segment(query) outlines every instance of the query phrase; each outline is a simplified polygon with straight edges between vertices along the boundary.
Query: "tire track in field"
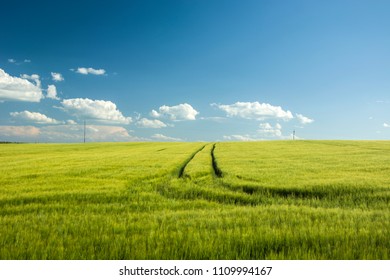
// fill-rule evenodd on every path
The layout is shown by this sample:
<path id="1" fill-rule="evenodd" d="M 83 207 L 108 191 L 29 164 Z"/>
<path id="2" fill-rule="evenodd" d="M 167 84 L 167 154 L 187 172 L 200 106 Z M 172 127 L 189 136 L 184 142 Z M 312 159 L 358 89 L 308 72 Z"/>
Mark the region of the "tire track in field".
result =
<path id="1" fill-rule="evenodd" d="M 223 175 L 222 170 L 218 167 L 214 152 L 216 145 L 216 143 L 214 143 L 212 148 L 211 151 L 212 166 L 213 168 L 214 174 L 216 177 L 221 178 Z"/>
<path id="2" fill-rule="evenodd" d="M 184 174 L 185 169 L 192 159 L 195 157 L 197 153 L 201 152 L 206 146 L 205 144 L 204 146 L 203 146 L 192 154 L 183 164 L 180 169 L 178 174 L 178 178 L 182 178 Z"/>
<path id="3" fill-rule="evenodd" d="M 214 152 L 216 147 L 216 143 L 214 143 L 211 150 L 210 154 L 211 158 L 211 163 L 213 171 L 213 175 L 218 178 L 221 178 L 223 175 L 222 171 L 218 166 Z M 205 145 L 199 149 L 188 158 L 183 164 L 180 169 L 178 174 L 178 178 L 183 178 L 185 170 L 189 163 L 193 160 L 196 155 L 204 149 L 207 145 L 208 144 Z"/>

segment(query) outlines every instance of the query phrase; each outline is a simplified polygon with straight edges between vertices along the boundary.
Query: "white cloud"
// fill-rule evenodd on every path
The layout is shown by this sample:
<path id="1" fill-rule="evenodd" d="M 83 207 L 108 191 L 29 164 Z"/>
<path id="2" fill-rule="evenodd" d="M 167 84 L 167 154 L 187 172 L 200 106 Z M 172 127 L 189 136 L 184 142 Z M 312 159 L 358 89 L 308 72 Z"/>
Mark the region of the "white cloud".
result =
<path id="1" fill-rule="evenodd" d="M 265 123 L 261 123 L 259 124 L 259 128 L 256 132 L 251 135 L 252 134 L 239 134 L 227 135 L 223 136 L 224 141 L 225 140 L 232 141 L 260 141 L 270 139 L 288 139 L 291 137 L 284 136 L 282 133 L 282 127 L 278 122 L 274 125 L 271 124 L 267 122 Z"/>
<path id="2" fill-rule="evenodd" d="M 60 122 L 52 118 L 50 118 L 43 114 L 36 112 L 25 111 L 21 112 L 11 112 L 10 114 L 13 118 L 36 123 L 41 124 L 59 124 Z"/>
<path id="3" fill-rule="evenodd" d="M 137 123 L 138 126 L 146 128 L 162 128 L 167 126 L 166 124 L 159 120 L 149 120 L 151 119 L 141 118 Z"/>
<path id="4" fill-rule="evenodd" d="M 73 120 L 68 120 L 65 122 L 69 125 L 75 125 L 78 123 Z"/>
<path id="5" fill-rule="evenodd" d="M 4 70 L 0 69 L 0 101 L 11 100 L 15 101 L 38 102 L 44 98 L 40 85 L 39 76 L 37 75 L 27 76 L 29 75 L 22 75 L 23 78 L 13 77 L 6 73 Z M 36 84 L 31 83 L 28 79 L 34 80 Z"/>
<path id="6" fill-rule="evenodd" d="M 31 63 L 31 60 L 29 59 L 24 59 L 24 61 L 19 62 L 16 60 L 12 58 L 10 58 L 9 57 L 8 62 L 19 66 L 20 65 L 24 63 Z"/>
<path id="7" fill-rule="evenodd" d="M 76 98 L 74 99 L 65 99 L 60 103 L 64 106 L 60 108 L 72 115 L 82 120 L 86 119 L 98 121 L 107 123 L 130 124 L 132 120 L 131 117 L 126 117 L 119 111 L 114 103 L 110 101 L 98 100 L 93 100 L 86 98 Z"/>
<path id="8" fill-rule="evenodd" d="M 245 135 L 237 135 L 223 136 L 224 139 L 230 141 L 256 141 L 260 139 L 256 139 L 247 134 Z"/>
<path id="9" fill-rule="evenodd" d="M 135 118 L 137 121 L 141 119 L 141 114 L 137 112 L 134 112 L 135 116 Z"/>
<path id="10" fill-rule="evenodd" d="M 228 105 L 210 104 L 226 112 L 227 116 L 232 117 L 238 117 L 246 119 L 250 119 L 261 120 L 272 118 L 287 120 L 293 119 L 292 112 L 283 110 L 280 106 L 274 106 L 266 103 L 252 102 L 236 102 L 236 103 Z"/>
<path id="11" fill-rule="evenodd" d="M 59 73 L 51 72 L 52 80 L 57 82 L 62 81 L 64 81 L 64 79 L 61 73 Z"/>
<path id="12" fill-rule="evenodd" d="M 183 141 L 183 140 L 179 138 L 175 138 L 163 135 L 164 134 L 155 134 L 151 136 L 152 138 L 157 140 L 160 141 Z"/>
<path id="13" fill-rule="evenodd" d="M 96 75 L 104 75 L 106 71 L 104 69 L 100 69 L 88 68 L 81 67 L 77 69 L 76 72 L 77 73 L 85 75 L 91 74 Z"/>
<path id="14" fill-rule="evenodd" d="M 228 119 L 225 117 L 201 117 L 200 120 L 211 121 L 219 123 L 222 123 L 226 121 Z"/>
<path id="15" fill-rule="evenodd" d="M 22 73 L 21 78 L 28 80 L 34 81 L 36 85 L 36 86 L 40 88 L 41 86 L 40 76 L 36 74 L 29 75 L 25 74 L 23 74 Z"/>
<path id="16" fill-rule="evenodd" d="M 281 132 L 282 127 L 281 125 L 277 123 L 274 127 L 271 124 L 267 123 L 261 123 L 259 126 L 260 129 L 258 131 L 260 135 L 267 137 L 282 137 L 282 130 Z"/>
<path id="17" fill-rule="evenodd" d="M 47 91 L 47 96 L 45 97 L 52 99 L 59 100 L 61 99 L 57 97 L 57 91 L 55 85 L 49 85 Z"/>
<path id="18" fill-rule="evenodd" d="M 309 124 L 313 122 L 314 122 L 314 120 L 304 116 L 300 114 L 296 114 L 297 119 L 298 119 L 301 124 Z"/>
<path id="19" fill-rule="evenodd" d="M 150 116 L 156 118 L 162 117 L 161 116 L 161 114 L 156 111 L 157 110 L 153 110 L 150 112 Z"/>
<path id="20" fill-rule="evenodd" d="M 194 109 L 190 104 L 184 103 L 185 104 L 181 104 L 174 106 L 168 106 L 164 105 L 159 108 L 158 112 L 154 110 L 151 111 L 150 115 L 154 117 L 159 117 L 166 116 L 170 118 L 172 120 L 196 120 L 196 115 L 200 113 Z"/>
<path id="21" fill-rule="evenodd" d="M 388 128 L 390 128 L 390 125 L 386 123 L 383 123 L 383 127 Z"/>

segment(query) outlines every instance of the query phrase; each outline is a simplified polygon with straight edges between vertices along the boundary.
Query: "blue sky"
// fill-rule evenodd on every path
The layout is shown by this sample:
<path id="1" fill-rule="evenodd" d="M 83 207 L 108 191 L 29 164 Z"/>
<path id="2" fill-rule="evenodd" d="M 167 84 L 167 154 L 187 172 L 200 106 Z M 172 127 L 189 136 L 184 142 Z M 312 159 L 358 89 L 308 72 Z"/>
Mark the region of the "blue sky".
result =
<path id="1" fill-rule="evenodd" d="M 81 142 L 83 137 L 83 121 L 87 122 L 87 141 L 229 141 L 291 139 L 293 130 L 300 139 L 390 139 L 390 1 L 331 1 L 225 0 L 137 1 L 5 1 L 0 11 L 0 22 L 2 29 L 0 40 L 0 141 L 59 142 Z"/>

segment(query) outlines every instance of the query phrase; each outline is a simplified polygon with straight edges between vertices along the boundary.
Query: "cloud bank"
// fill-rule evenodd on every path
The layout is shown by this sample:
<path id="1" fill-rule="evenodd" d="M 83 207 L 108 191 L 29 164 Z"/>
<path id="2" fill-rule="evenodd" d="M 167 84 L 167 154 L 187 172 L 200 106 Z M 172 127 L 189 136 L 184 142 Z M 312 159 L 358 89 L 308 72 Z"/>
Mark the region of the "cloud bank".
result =
<path id="1" fill-rule="evenodd" d="M 156 134 L 152 135 L 152 138 L 159 141 L 183 141 L 183 140 L 179 138 L 175 138 L 163 135 L 164 134 Z"/>
<path id="2" fill-rule="evenodd" d="M 235 135 L 225 136 L 227 135 L 223 136 L 224 141 L 225 140 L 232 141 L 256 141 L 259 139 L 254 138 L 247 134 L 245 135 Z"/>
<path id="3" fill-rule="evenodd" d="M 32 126 L 0 126 L 0 136 L 2 137 L 10 137 L 8 138 L 9 139 L 5 138 L 5 140 L 17 141 L 20 141 L 20 139 L 29 139 L 34 138 L 38 136 L 40 132 L 39 128 Z"/>
<path id="4" fill-rule="evenodd" d="M 0 137 L 8 141 L 27 141 L 60 142 L 82 142 L 84 135 L 84 125 L 48 125 L 43 127 L 27 126 L 0 126 Z M 100 142 L 121 141 L 119 142 L 128 141 L 138 141 L 145 140 L 134 136 L 131 136 L 125 128 L 117 126 L 88 125 L 86 131 L 86 138 L 87 142 Z"/>

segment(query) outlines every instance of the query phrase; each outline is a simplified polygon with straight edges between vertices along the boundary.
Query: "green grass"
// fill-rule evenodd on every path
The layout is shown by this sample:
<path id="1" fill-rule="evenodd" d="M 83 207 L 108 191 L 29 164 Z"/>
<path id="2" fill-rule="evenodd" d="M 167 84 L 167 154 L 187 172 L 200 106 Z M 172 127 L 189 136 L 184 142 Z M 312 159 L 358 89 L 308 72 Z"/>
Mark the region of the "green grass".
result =
<path id="1" fill-rule="evenodd" d="M 0 145 L 0 259 L 390 259 L 390 141 L 276 141 L 270 142 L 236 143 L 195 143 L 112 143 L 90 144 L 14 144 Z"/>

